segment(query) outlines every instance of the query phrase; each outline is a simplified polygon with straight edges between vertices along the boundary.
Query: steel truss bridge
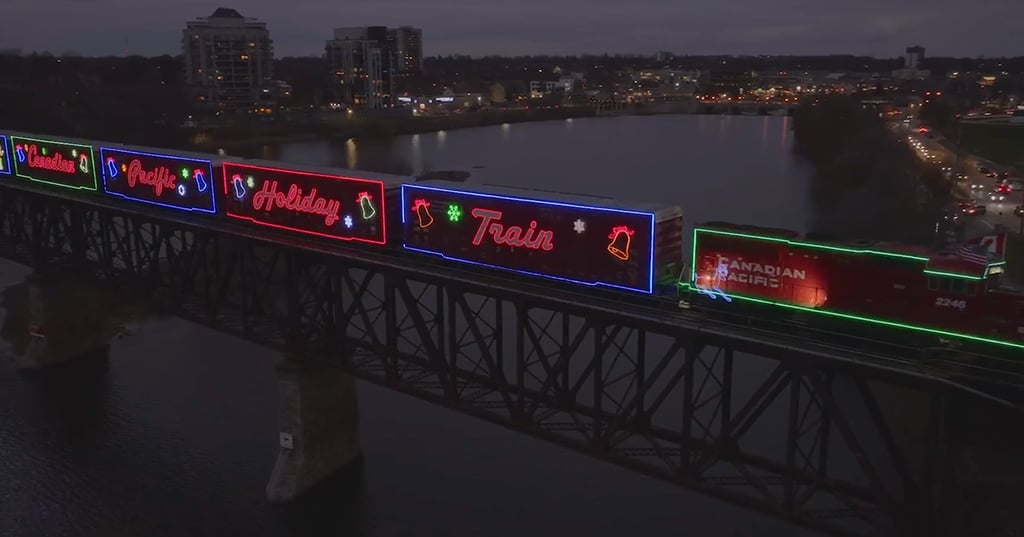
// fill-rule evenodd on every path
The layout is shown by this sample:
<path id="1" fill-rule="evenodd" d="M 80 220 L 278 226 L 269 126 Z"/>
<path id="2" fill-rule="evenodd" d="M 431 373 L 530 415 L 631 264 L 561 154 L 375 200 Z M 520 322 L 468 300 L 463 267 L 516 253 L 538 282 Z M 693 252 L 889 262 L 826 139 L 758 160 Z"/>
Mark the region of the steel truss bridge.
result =
<path id="1" fill-rule="evenodd" d="M 71 269 L 95 280 L 133 281 L 169 304 L 180 317 L 310 360 L 331 360 L 355 376 L 755 510 L 833 535 L 957 535 L 958 504 L 945 442 L 947 409 L 955 388 L 881 357 L 782 333 L 701 318 L 641 297 L 634 301 L 530 282 L 515 282 L 405 254 L 291 239 L 235 226 L 186 220 L 179 214 L 19 184 L 0 185 L 0 255 L 42 271 Z M 911 457 L 894 437 L 876 396 L 880 388 L 919 394 L 925 410 L 914 420 L 928 423 L 925 452 Z"/>

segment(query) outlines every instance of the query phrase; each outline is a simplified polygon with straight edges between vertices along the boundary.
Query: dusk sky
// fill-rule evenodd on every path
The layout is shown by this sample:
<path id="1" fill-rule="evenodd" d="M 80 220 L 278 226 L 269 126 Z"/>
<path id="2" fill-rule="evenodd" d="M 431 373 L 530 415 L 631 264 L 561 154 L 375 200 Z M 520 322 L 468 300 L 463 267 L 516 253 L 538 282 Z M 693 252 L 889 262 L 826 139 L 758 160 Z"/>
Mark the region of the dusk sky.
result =
<path id="1" fill-rule="evenodd" d="M 497 2 L 493 0 L 238 0 L 233 2 L 126 0 L 2 0 L 5 23 L 0 38 L 0 50 L 75 52 L 83 55 L 180 53 L 181 32 L 187 20 L 211 14 L 216 7 L 230 7 L 268 23 L 278 56 L 321 54 L 333 27 L 376 25 L 423 27 L 425 54 L 505 54 L 652 53 L 663 49 L 682 54 L 818 54 L 847 53 L 889 57 L 899 56 L 908 45 L 921 44 L 930 56 L 1023 56 L 1024 0 L 771 0 L 694 1 L 679 0 L 525 0 Z"/>

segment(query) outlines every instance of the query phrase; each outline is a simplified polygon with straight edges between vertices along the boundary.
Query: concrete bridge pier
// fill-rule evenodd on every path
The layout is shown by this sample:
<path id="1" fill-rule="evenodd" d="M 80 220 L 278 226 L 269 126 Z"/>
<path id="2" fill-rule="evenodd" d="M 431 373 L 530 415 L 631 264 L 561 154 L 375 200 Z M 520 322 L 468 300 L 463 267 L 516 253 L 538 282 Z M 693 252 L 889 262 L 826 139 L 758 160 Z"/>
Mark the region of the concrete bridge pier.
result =
<path id="1" fill-rule="evenodd" d="M 103 292 L 96 287 L 79 283 L 67 278 L 49 277 L 36 273 L 27 277 L 25 302 L 21 306 L 27 309 L 20 312 L 26 320 L 27 339 L 24 343 L 24 351 L 14 353 L 15 364 L 20 369 L 31 369 L 60 364 L 107 348 L 112 331 L 105 313 Z M 18 305 L 8 304 L 8 315 L 18 315 Z"/>
<path id="2" fill-rule="evenodd" d="M 280 420 L 279 453 L 266 490 L 268 501 L 275 503 L 290 502 L 340 471 L 351 469 L 362 463 L 358 421 L 358 408 L 355 381 L 349 374 L 335 366 L 316 364 L 288 357 L 277 368 L 279 380 Z"/>

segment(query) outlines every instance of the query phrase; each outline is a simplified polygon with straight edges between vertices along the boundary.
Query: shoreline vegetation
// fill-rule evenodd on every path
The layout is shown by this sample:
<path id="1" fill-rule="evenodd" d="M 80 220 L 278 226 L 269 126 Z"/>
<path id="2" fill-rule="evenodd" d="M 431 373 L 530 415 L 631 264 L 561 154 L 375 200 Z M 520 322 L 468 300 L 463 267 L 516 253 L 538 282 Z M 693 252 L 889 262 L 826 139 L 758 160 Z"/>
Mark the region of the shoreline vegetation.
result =
<path id="1" fill-rule="evenodd" d="M 797 109 L 793 118 L 795 151 L 809 160 L 815 168 L 811 187 L 815 210 L 813 227 L 818 235 L 837 240 L 880 240 L 922 245 L 936 244 L 935 225 L 943 213 L 954 201 L 955 193 L 938 168 L 921 163 L 906 144 L 902 143 L 878 116 L 877 111 L 848 96 L 837 95 L 818 99 L 817 103 L 806 103 Z"/>
<path id="2" fill-rule="evenodd" d="M 231 122 L 225 121 L 218 125 L 187 130 L 193 147 L 200 150 L 228 149 L 241 146 L 312 141 L 324 139 L 343 139 L 361 137 L 377 138 L 449 130 L 453 130 L 516 123 L 535 122 L 597 116 L 595 109 L 588 107 L 566 107 L 557 109 L 518 110 L 475 112 L 438 116 L 400 117 L 348 117 L 343 113 L 336 113 L 293 117 L 280 121 L 255 122 L 251 120 Z"/>
<path id="3" fill-rule="evenodd" d="M 376 138 L 493 126 L 505 124 L 551 121 L 580 118 L 693 114 L 716 110 L 720 112 L 728 112 L 725 106 L 705 105 L 696 101 L 675 102 L 609 106 L 580 105 L 522 109 L 495 109 L 446 115 L 413 116 L 349 116 L 344 113 L 312 113 L 259 122 L 249 119 L 242 121 L 223 121 L 218 124 L 186 129 L 190 149 L 212 151 L 246 146 L 332 139 L 341 139 L 365 137 Z M 768 115 L 771 105 L 748 108 L 749 115 Z"/>

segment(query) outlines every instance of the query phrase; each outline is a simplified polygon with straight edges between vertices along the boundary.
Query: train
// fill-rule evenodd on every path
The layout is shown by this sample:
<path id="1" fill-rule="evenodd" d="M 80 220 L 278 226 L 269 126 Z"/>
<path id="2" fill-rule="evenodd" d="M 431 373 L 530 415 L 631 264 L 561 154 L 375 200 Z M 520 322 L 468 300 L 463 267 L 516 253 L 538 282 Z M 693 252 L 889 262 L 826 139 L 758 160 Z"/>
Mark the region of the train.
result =
<path id="1" fill-rule="evenodd" d="M 360 172 L 0 131 L 0 181 L 22 181 L 153 206 L 207 220 L 219 219 L 272 232 L 358 248 L 394 250 L 440 263 L 487 272 L 491 277 L 542 282 L 567 289 L 589 290 L 705 316 L 742 315 L 828 329 L 833 332 L 918 341 L 922 345 L 975 345 L 1018 353 L 1024 346 L 1024 291 L 1003 283 L 1005 236 L 992 236 L 950 252 L 899 244 L 868 241 L 849 243 L 820 240 L 792 231 L 721 222 L 696 224 L 687 238 L 681 206 L 636 202 L 567 193 Z"/>

